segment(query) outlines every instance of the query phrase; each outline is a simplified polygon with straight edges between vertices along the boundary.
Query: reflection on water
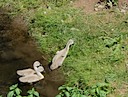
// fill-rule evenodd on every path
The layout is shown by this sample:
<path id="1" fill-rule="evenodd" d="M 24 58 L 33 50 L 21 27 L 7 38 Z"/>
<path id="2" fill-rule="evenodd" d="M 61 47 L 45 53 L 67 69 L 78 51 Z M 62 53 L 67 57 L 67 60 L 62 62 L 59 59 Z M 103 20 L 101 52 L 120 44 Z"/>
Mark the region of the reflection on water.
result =
<path id="1" fill-rule="evenodd" d="M 10 86 L 13 84 L 19 83 L 19 86 L 23 91 L 22 95 L 26 95 L 26 91 L 31 89 L 34 86 L 38 92 L 39 92 L 41 97 L 55 97 L 55 96 L 58 92 L 58 90 L 57 90 L 60 85 L 64 84 L 64 78 L 62 72 L 58 69 L 54 71 L 50 71 L 48 65 L 49 63 L 43 59 L 42 54 L 38 51 L 34 42 L 29 36 L 29 35 L 27 32 L 27 26 L 22 17 L 17 17 L 13 19 L 10 19 L 5 10 L 1 9 L 0 10 L 0 95 L 3 95 L 3 97 L 6 97 L 6 95 L 9 90 L 9 86 Z M 46 72 L 44 74 L 45 78 L 42 80 L 32 85 L 23 83 L 20 83 L 18 80 L 19 76 L 16 73 L 17 70 L 27 68 L 33 68 L 32 65 L 34 61 L 35 61 L 38 60 L 42 63 L 45 68 Z"/>

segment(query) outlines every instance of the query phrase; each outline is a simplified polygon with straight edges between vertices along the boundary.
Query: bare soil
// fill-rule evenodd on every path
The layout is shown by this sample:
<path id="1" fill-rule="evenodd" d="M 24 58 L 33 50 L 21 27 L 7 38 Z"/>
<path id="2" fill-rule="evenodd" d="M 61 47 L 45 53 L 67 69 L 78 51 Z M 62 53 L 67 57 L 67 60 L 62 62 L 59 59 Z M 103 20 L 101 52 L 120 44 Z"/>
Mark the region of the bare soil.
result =
<path id="1" fill-rule="evenodd" d="M 104 0 L 77 0 L 73 3 L 74 7 L 79 8 L 80 8 L 84 11 L 82 12 L 89 13 L 94 13 L 95 12 L 94 9 L 95 4 L 100 1 L 106 1 Z M 118 3 L 119 9 L 123 3 L 126 2 L 128 5 L 128 0 L 119 0 Z"/>
<path id="2" fill-rule="evenodd" d="M 51 71 L 48 66 L 49 62 L 45 60 L 44 59 L 42 56 L 46 56 L 41 53 L 37 47 L 37 45 L 34 40 L 29 34 L 28 32 L 28 28 L 27 24 L 22 16 L 18 16 L 14 18 L 11 18 L 8 14 L 8 12 L 4 9 L 0 8 L 0 95 L 4 95 L 2 96 L 5 97 L 9 90 L 9 86 L 10 86 L 13 84 L 19 83 L 19 86 L 23 91 L 22 95 L 26 95 L 27 91 L 28 90 L 32 88 L 34 86 L 39 93 L 40 93 L 41 97 L 56 97 L 54 96 L 58 94 L 58 87 L 63 84 L 64 84 L 64 77 L 60 69 L 54 70 L 56 71 Z M 19 76 L 15 72 L 19 69 L 29 68 L 33 68 L 32 63 L 37 60 L 38 60 L 42 63 L 44 67 L 46 72 L 44 74 L 45 78 L 42 80 L 32 85 L 28 84 L 20 83 L 18 80 Z M 44 58 L 47 59 L 47 58 L 48 57 Z"/>
<path id="3" fill-rule="evenodd" d="M 77 0 L 74 2 L 74 6 L 77 8 L 79 8 L 83 9 L 83 10 L 85 13 L 89 13 L 94 12 L 94 5 L 100 0 Z"/>

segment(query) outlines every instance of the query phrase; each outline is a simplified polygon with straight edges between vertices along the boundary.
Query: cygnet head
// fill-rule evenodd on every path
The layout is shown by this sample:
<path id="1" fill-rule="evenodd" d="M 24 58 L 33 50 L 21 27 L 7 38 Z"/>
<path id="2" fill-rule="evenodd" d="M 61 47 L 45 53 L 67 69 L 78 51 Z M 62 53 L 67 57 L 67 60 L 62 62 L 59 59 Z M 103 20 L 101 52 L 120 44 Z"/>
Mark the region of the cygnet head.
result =
<path id="1" fill-rule="evenodd" d="M 68 42 L 69 46 L 70 45 L 74 44 L 74 40 L 72 39 L 71 38 Z"/>
<path id="2" fill-rule="evenodd" d="M 36 61 L 32 64 L 36 67 L 40 66 L 40 62 L 38 61 Z"/>
<path id="3" fill-rule="evenodd" d="M 44 67 L 43 66 L 39 66 L 37 69 L 37 71 L 41 72 L 45 72 L 44 69 Z"/>
<path id="4" fill-rule="evenodd" d="M 44 67 L 42 65 L 39 61 L 35 61 L 33 65 L 34 65 L 34 69 L 40 72 L 43 72 L 44 71 Z"/>

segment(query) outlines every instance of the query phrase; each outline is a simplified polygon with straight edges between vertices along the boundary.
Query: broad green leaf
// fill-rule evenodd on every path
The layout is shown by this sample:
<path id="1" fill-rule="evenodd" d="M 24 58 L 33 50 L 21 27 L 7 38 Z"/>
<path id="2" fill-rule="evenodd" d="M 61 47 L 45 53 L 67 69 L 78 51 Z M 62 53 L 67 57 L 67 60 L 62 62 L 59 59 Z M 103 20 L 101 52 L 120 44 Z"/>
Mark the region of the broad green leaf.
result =
<path id="1" fill-rule="evenodd" d="M 92 89 L 91 92 L 91 94 L 95 93 L 95 89 Z"/>
<path id="2" fill-rule="evenodd" d="M 92 90 L 93 89 L 97 88 L 97 85 L 93 85 L 95 86 L 92 86 Z"/>
<path id="3" fill-rule="evenodd" d="M 89 95 L 89 91 L 86 91 L 85 89 L 84 93 L 85 95 Z"/>
<path id="4" fill-rule="evenodd" d="M 81 95 L 82 94 L 77 94 L 77 97 L 80 97 Z"/>
<path id="5" fill-rule="evenodd" d="M 37 97 L 39 97 L 39 93 L 36 91 L 35 90 L 34 95 Z"/>
<path id="6" fill-rule="evenodd" d="M 62 97 L 59 93 L 56 97 Z"/>
<path id="7" fill-rule="evenodd" d="M 28 95 L 28 97 L 35 97 L 32 95 Z"/>
<path id="8" fill-rule="evenodd" d="M 14 95 L 14 91 L 10 91 L 7 95 L 7 97 L 13 97 Z"/>
<path id="9" fill-rule="evenodd" d="M 70 93 L 69 92 L 65 92 L 66 97 L 70 97 Z"/>
<path id="10" fill-rule="evenodd" d="M 79 97 L 86 97 L 88 96 L 82 95 Z"/>
<path id="11" fill-rule="evenodd" d="M 69 91 L 73 89 L 72 87 L 67 87 L 65 88 Z"/>
<path id="12" fill-rule="evenodd" d="M 18 87 L 18 84 L 17 84 L 10 86 L 10 90 L 13 90 Z"/>
<path id="13" fill-rule="evenodd" d="M 60 86 L 58 89 L 58 90 L 62 90 L 66 88 L 64 86 Z"/>
<path id="14" fill-rule="evenodd" d="M 16 88 L 15 91 L 18 96 L 21 92 L 22 91 L 18 88 Z"/>
<path id="15" fill-rule="evenodd" d="M 97 83 L 97 86 L 100 87 L 109 86 L 109 84 L 107 83 Z"/>
<path id="16" fill-rule="evenodd" d="M 28 94 L 32 94 L 32 90 L 28 90 L 27 92 Z"/>
<path id="17" fill-rule="evenodd" d="M 76 95 L 75 91 L 71 97 L 76 97 L 77 93 Z"/>
<path id="18" fill-rule="evenodd" d="M 96 88 L 97 95 L 98 94 L 100 93 L 99 90 L 100 92 L 99 88 Z"/>
<path id="19" fill-rule="evenodd" d="M 62 92 L 66 92 L 66 90 L 62 90 Z"/>
<path id="20" fill-rule="evenodd" d="M 106 97 L 107 94 L 108 93 L 102 90 L 101 89 L 99 95 L 102 97 Z"/>
<path id="21" fill-rule="evenodd" d="M 34 90 L 36 89 L 32 88 L 32 92 L 36 91 Z"/>
<path id="22" fill-rule="evenodd" d="M 33 87 L 32 89 L 27 91 L 28 94 L 34 94 L 35 90 Z"/>

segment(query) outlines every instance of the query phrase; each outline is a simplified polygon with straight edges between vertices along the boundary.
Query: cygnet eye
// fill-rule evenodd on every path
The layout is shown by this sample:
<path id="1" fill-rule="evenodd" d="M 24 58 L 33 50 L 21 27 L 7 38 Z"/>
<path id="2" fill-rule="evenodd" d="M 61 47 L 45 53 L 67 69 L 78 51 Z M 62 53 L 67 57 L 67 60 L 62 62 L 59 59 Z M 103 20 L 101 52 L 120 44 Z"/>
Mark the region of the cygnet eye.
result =
<path id="1" fill-rule="evenodd" d="M 43 66 L 41 64 L 36 67 L 38 67 Z"/>

